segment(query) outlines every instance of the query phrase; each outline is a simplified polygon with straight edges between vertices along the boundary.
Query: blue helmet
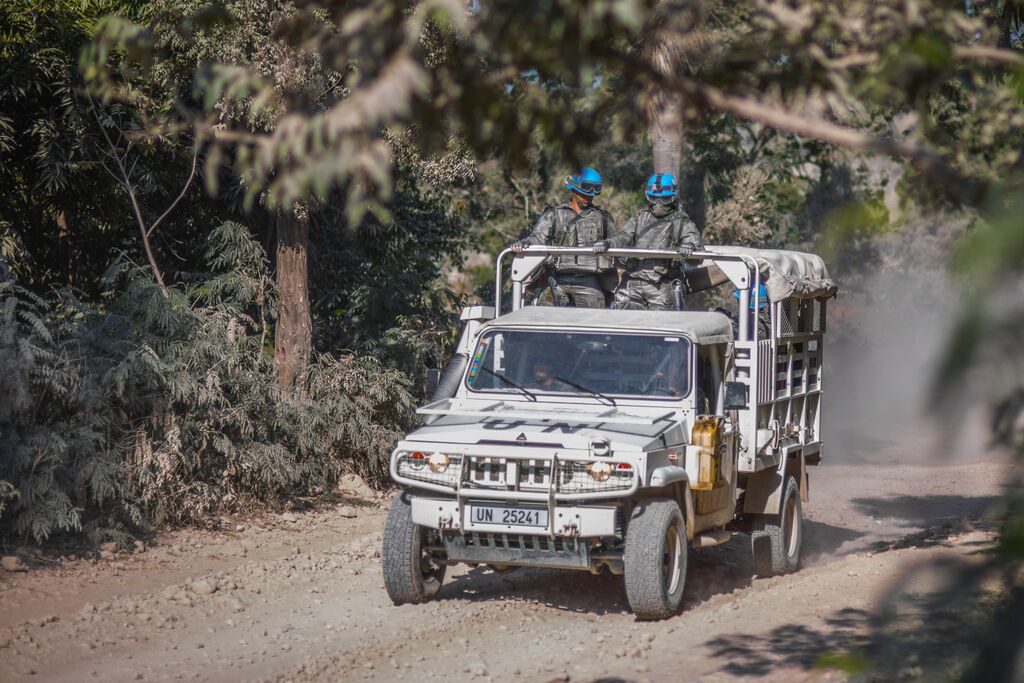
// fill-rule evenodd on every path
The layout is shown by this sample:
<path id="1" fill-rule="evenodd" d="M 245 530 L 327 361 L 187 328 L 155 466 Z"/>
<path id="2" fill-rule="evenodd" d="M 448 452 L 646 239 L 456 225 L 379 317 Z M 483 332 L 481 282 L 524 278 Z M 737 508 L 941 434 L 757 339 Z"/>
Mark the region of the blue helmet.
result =
<path id="1" fill-rule="evenodd" d="M 601 175 L 598 171 L 590 167 L 585 167 L 578 173 L 567 177 L 565 181 L 568 188 L 574 192 L 578 193 L 587 197 L 594 197 L 600 194 L 603 188 Z"/>
<path id="2" fill-rule="evenodd" d="M 655 174 L 649 177 L 645 190 L 645 194 L 648 200 L 653 203 L 657 202 L 666 204 L 666 200 L 674 201 L 678 196 L 678 184 L 673 174 Z"/>
<path id="3" fill-rule="evenodd" d="M 764 283 L 760 283 L 758 287 L 759 304 L 758 308 L 764 308 L 768 303 L 767 291 Z M 751 310 L 754 308 L 754 296 L 753 287 L 751 287 L 750 292 L 749 304 L 748 305 Z M 738 301 L 740 297 L 740 290 L 736 289 L 733 293 L 732 296 Z"/>

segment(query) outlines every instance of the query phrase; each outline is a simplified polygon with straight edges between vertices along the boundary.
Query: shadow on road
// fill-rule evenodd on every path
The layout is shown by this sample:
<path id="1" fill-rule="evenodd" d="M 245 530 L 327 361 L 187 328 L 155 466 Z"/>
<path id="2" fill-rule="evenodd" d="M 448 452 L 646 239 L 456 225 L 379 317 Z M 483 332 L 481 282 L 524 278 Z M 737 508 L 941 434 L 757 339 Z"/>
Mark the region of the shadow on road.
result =
<path id="1" fill-rule="evenodd" d="M 864 533 L 848 528 L 811 520 L 804 520 L 804 536 L 802 548 L 802 561 L 804 565 L 814 563 L 821 558 L 836 554 L 844 545 L 863 537 Z"/>
<path id="2" fill-rule="evenodd" d="M 484 567 L 478 567 L 454 578 L 442 588 L 439 598 L 443 600 L 522 602 L 538 603 L 557 610 L 601 615 L 628 613 L 621 577 L 605 574 L 595 576 L 585 572 L 566 570 L 524 569 L 500 574 Z M 891 498 L 863 498 L 853 501 L 861 512 L 876 518 L 898 518 L 909 528 L 927 527 L 928 531 L 909 535 L 895 542 L 875 544 L 877 549 L 933 545 L 941 542 L 960 529 L 964 520 L 983 526 L 986 514 L 996 498 L 939 495 L 935 496 L 902 496 Z M 731 541 L 715 548 L 691 551 L 683 610 L 693 609 L 716 595 L 732 593 L 750 586 L 754 574 L 749 535 L 736 533 Z M 843 552 L 843 548 L 866 535 L 858 530 L 812 520 L 804 520 L 803 564 L 811 564 Z M 773 636 L 794 644 L 801 652 L 817 652 L 833 646 L 836 638 L 845 638 L 844 631 L 852 628 L 855 615 L 843 613 L 834 617 L 829 633 L 817 635 L 799 626 Z"/>
<path id="3" fill-rule="evenodd" d="M 855 498 L 852 503 L 858 511 L 877 519 L 892 519 L 901 521 L 903 527 L 926 528 L 947 525 L 959 526 L 963 521 L 969 521 L 976 525 L 988 524 L 987 515 L 999 498 L 991 496 L 930 495 L 928 496 L 900 496 L 881 498 Z"/>
<path id="4" fill-rule="evenodd" d="M 537 602 L 554 609 L 603 615 L 628 612 L 621 578 L 607 574 L 595 576 L 585 572 L 569 570 L 521 569 L 512 572 L 498 573 L 484 567 L 477 567 L 460 576 L 455 577 L 442 588 L 439 598 L 443 600 L 494 601 L 524 601 Z M 728 594 L 750 586 L 754 574 L 749 535 L 736 533 L 731 541 L 718 547 L 698 551 L 691 548 L 683 610 L 691 609 L 719 594 Z M 862 536 L 858 531 L 805 519 L 803 561 L 808 562 L 833 553 L 846 543 Z"/>
<path id="5" fill-rule="evenodd" d="M 503 602 L 524 602 L 539 603 L 553 609 L 601 615 L 628 613 L 621 578 L 606 574 L 596 576 L 576 570 L 520 569 L 505 573 L 498 573 L 483 567 L 477 567 L 445 584 L 439 595 L 440 600 L 464 600 L 474 602 L 498 601 Z"/>
<path id="6" fill-rule="evenodd" d="M 734 675 L 763 676 L 780 667 L 813 668 L 824 656 L 842 652 L 854 652 L 868 645 L 869 637 L 862 633 L 868 629 L 870 618 L 869 612 L 853 609 L 843 609 L 826 619 L 825 627 L 815 629 L 802 624 L 787 624 L 777 628 L 767 634 L 757 635 L 740 634 L 717 638 L 706 643 L 712 657 L 724 660 L 723 670 Z"/>
<path id="7" fill-rule="evenodd" d="M 737 676 L 762 677 L 781 669 L 839 668 L 851 674 L 871 673 L 867 680 L 887 680 L 930 679 L 940 674 L 944 677 L 965 667 L 981 633 L 988 602 L 983 592 L 963 589 L 964 572 L 971 571 L 970 566 L 959 562 L 921 564 L 895 578 L 887 595 L 874 612 L 848 608 L 837 611 L 826 617 L 822 625 L 786 624 L 763 634 L 737 634 L 716 638 L 705 643 L 711 657 L 722 660 L 721 671 Z M 918 580 L 930 578 L 939 588 L 933 592 L 917 592 Z"/>

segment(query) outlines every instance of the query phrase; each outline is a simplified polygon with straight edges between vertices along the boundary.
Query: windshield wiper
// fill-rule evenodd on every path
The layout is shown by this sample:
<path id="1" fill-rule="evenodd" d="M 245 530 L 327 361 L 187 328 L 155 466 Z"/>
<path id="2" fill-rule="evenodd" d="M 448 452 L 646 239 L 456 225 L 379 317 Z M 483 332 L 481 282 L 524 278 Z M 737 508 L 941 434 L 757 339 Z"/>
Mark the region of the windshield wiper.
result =
<path id="1" fill-rule="evenodd" d="M 515 388 L 521 392 L 529 401 L 534 402 L 537 400 L 536 395 L 521 385 L 513 381 L 504 375 L 493 371 L 482 365 L 481 364 L 480 370 L 489 374 L 510 386 Z"/>
<path id="2" fill-rule="evenodd" d="M 611 406 L 616 407 L 617 405 L 615 400 L 609 396 L 562 377 L 558 376 L 554 376 L 553 379 L 560 381 L 579 390 L 591 395 L 599 400 L 607 401 Z"/>

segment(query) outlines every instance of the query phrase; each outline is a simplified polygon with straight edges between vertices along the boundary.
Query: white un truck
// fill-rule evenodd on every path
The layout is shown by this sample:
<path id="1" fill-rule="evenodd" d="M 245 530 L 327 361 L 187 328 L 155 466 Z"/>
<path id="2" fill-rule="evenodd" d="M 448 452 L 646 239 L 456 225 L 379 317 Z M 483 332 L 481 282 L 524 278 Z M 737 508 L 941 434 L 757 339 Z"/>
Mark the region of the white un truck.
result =
<path id="1" fill-rule="evenodd" d="M 736 531 L 749 534 L 756 571 L 765 576 L 793 572 L 801 560 L 802 502 L 808 501 L 808 467 L 822 462 L 821 418 L 826 300 L 837 292 L 820 257 L 804 253 L 714 246 L 687 259 L 684 281 L 689 292 L 721 287 L 735 310 L 719 312 L 603 310 L 524 305 L 524 286 L 552 256 L 595 253 L 589 248 L 540 247 L 513 256 L 511 271 L 511 311 L 500 311 L 504 252 L 497 259 L 496 307 L 473 306 L 464 310 L 465 331 L 430 403 L 418 410 L 425 424 L 402 439 L 390 458 L 390 476 L 404 488 L 391 507 L 384 534 L 383 565 L 386 589 L 395 604 L 423 602 L 439 591 L 447 565 L 484 564 L 494 568 L 545 567 L 623 574 L 627 601 L 639 619 L 665 618 L 678 610 L 683 595 L 689 547 L 706 548 L 732 540 Z M 618 248 L 607 255 L 620 258 L 680 258 L 672 252 Z"/>

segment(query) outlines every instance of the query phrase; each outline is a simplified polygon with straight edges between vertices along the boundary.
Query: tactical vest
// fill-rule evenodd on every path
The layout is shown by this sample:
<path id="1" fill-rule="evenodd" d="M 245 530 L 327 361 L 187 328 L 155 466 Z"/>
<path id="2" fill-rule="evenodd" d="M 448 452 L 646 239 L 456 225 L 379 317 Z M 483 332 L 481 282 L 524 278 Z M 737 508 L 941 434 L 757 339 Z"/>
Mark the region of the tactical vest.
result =
<path id="1" fill-rule="evenodd" d="M 599 240 L 606 239 L 610 236 L 604 234 L 606 217 L 602 211 L 594 206 L 576 214 L 562 205 L 554 209 L 554 228 L 551 245 L 567 247 L 588 246 Z M 556 273 L 572 273 L 591 274 L 607 269 L 610 265 L 605 258 L 588 256 L 558 256 L 551 261 Z"/>
<path id="2" fill-rule="evenodd" d="M 634 248 L 676 250 L 682 238 L 682 227 L 684 215 L 678 210 L 660 218 L 652 214 L 653 220 L 638 231 L 634 244 Z M 664 277 L 679 277 L 680 267 L 678 261 L 648 258 L 638 260 L 630 259 L 626 266 L 632 277 L 656 281 Z"/>

